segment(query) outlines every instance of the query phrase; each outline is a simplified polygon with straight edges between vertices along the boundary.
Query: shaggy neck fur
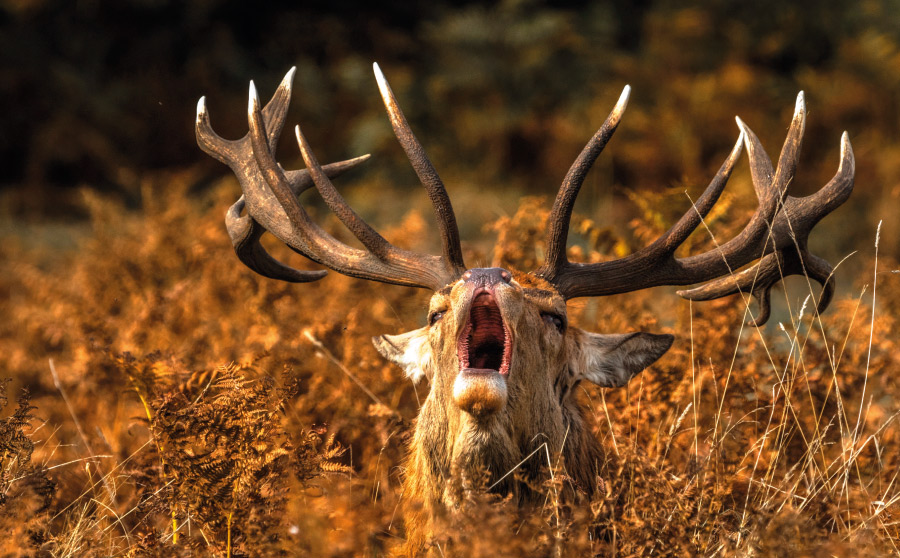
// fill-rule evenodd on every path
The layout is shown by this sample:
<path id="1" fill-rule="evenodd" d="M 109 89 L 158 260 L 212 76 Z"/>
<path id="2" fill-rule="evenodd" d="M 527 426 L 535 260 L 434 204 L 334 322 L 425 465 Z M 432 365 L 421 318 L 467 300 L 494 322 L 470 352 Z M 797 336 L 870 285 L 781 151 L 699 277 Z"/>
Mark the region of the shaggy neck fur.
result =
<path id="1" fill-rule="evenodd" d="M 578 381 L 566 363 L 558 370 L 546 370 L 546 355 L 542 355 L 540 344 L 516 347 L 515 366 L 509 382 L 509 399 L 505 408 L 481 422 L 448 404 L 442 396 L 452 389 L 453 376 L 434 374 L 432 390 L 419 413 L 408 459 L 404 493 L 406 497 L 407 551 L 412 556 L 433 538 L 431 518 L 459 509 L 464 504 L 467 490 L 486 490 L 503 496 L 511 495 L 519 505 L 538 505 L 544 501 L 544 492 L 534 490 L 548 480 L 547 453 L 542 447 L 545 442 L 555 466 L 558 459 L 567 476 L 574 480 L 566 487 L 564 498 L 592 497 L 597 485 L 597 476 L 604 457 L 600 444 L 588 429 L 584 414 L 573 397 Z M 573 329 L 568 337 L 572 339 L 571 350 L 580 351 L 580 332 Z M 526 376 L 528 365 L 545 367 L 542 374 Z M 532 376 L 543 377 L 544 382 L 535 382 Z"/>

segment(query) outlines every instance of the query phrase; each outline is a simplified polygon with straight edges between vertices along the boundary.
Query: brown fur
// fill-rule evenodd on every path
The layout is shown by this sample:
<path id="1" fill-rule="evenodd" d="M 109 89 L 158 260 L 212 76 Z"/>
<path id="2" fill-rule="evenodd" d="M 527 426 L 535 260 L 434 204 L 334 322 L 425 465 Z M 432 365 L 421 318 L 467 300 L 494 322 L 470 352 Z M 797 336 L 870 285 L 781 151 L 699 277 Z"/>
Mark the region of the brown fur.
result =
<path id="1" fill-rule="evenodd" d="M 405 487 L 407 542 L 404 554 L 416 555 L 434 538 L 433 517 L 461 507 L 466 492 L 486 483 L 492 492 L 510 496 L 521 505 L 537 502 L 543 495 L 535 491 L 548 476 L 544 451 L 524 459 L 545 443 L 551 456 L 559 456 L 566 476 L 572 479 L 568 493 L 592 495 L 597 485 L 598 468 L 604 457 L 603 450 L 586 425 L 585 414 L 574 398 L 575 388 L 583 378 L 594 381 L 586 367 L 606 354 L 590 357 L 589 351 L 598 351 L 583 330 L 568 326 L 562 333 L 541 315 L 547 311 L 565 319 L 565 301 L 546 281 L 529 274 L 514 273 L 512 284 L 494 291 L 503 318 L 511 333 L 513 350 L 507 385 L 508 401 L 498 412 L 480 418 L 461 410 L 452 400 L 453 384 L 460 367 L 456 341 L 467 323 L 471 297 L 463 279 L 433 295 L 429 312 L 444 311 L 443 318 L 429 326 L 402 336 L 382 336 L 374 341 L 384 355 L 405 366 L 410 376 L 417 377 L 410 362 L 414 361 L 431 383 L 431 390 L 419 413 L 407 463 Z M 601 351 L 616 351 L 630 336 L 615 336 L 616 341 Z M 651 360 L 655 360 L 671 344 L 671 339 Z M 415 354 L 400 353 L 405 344 Z M 425 336 L 428 342 L 413 342 Z"/>

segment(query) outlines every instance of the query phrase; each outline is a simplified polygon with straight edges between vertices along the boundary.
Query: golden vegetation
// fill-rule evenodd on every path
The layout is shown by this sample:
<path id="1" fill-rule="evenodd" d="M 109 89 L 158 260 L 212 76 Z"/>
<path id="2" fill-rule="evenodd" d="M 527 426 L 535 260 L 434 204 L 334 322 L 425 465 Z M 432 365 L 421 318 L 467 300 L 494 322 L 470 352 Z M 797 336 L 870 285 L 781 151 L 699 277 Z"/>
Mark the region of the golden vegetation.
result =
<path id="1" fill-rule="evenodd" d="M 75 252 L 61 255 L 27 251 L 11 239 L 0 244 L 0 291 L 2 375 L 14 378 L 6 397 L 28 388 L 16 407 L 4 397 L 0 429 L 0 527 L 0 556 L 352 556 L 385 554 L 403 537 L 400 503 L 403 458 L 412 422 L 428 386 L 414 386 L 375 353 L 370 336 L 418 327 L 423 321 L 426 293 L 331 275 L 317 284 L 289 285 L 259 278 L 234 259 L 220 217 L 235 189 L 225 182 L 200 201 L 186 194 L 192 175 L 165 176 L 144 185 L 145 211 L 136 214 L 97 196 L 86 197 L 93 227 Z M 816 316 L 804 287 L 781 300 L 781 322 L 761 330 L 741 326 L 747 309 L 739 298 L 692 305 L 663 290 L 571 304 L 571 321 L 583 328 L 611 332 L 640 329 L 677 334 L 676 346 L 658 363 L 618 392 L 585 386 L 581 398 L 608 453 L 597 500 L 576 504 L 557 497 L 566 478 L 550 451 L 533 455 L 553 472 L 543 509 L 522 511 L 491 495 L 473 492 L 461 514 L 442 518 L 437 553 L 461 556 L 859 556 L 897 554 L 900 380 L 896 374 L 898 295 L 881 284 L 892 276 L 881 274 L 864 288 L 840 285 L 844 296 L 823 316 Z M 517 213 L 485 228 L 499 232 L 493 262 L 528 269 L 541 259 L 540 237 L 549 204 L 526 198 Z M 583 217 L 572 224 L 582 237 L 572 258 L 597 259 L 632 249 L 632 241 Z M 425 234 L 422 218 L 411 213 L 385 235 L 400 245 L 414 246 Z M 639 239 L 658 232 L 661 219 L 650 202 L 633 229 Z M 719 215 L 715 231 L 724 236 L 740 224 Z M 280 257 L 302 267 L 302 259 L 273 245 Z"/>

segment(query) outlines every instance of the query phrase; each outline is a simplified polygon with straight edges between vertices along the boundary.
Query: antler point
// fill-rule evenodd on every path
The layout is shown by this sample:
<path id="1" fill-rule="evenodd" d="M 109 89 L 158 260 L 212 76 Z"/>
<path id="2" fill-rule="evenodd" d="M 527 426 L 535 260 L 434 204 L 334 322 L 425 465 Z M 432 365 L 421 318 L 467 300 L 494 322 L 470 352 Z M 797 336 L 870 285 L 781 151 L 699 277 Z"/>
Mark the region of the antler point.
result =
<path id="1" fill-rule="evenodd" d="M 622 112 L 626 108 L 631 92 L 631 86 L 626 84 L 616 104 L 615 111 Z"/>
<path id="2" fill-rule="evenodd" d="M 207 111 L 205 101 L 205 96 L 200 96 L 202 97 L 198 100 L 197 107 L 197 119 L 199 120 L 206 115 Z M 845 134 L 846 136 L 846 131 Z"/>
<path id="3" fill-rule="evenodd" d="M 280 86 L 290 91 L 296 70 L 296 66 L 292 66 L 283 79 Z"/>
<path id="4" fill-rule="evenodd" d="M 739 116 L 735 116 L 735 120 L 741 132 L 744 142 L 747 143 L 752 133 L 749 128 L 749 127 Z M 747 144 L 748 149 L 751 147 Z"/>
<path id="5" fill-rule="evenodd" d="M 313 155 L 307 141 L 300 128 L 298 123 L 295 127 L 295 134 L 304 162 L 308 168 L 318 167 L 318 164 Z"/>
<path id="6" fill-rule="evenodd" d="M 794 116 L 795 118 L 802 113 L 806 113 L 805 98 L 804 93 L 802 90 L 798 93 L 795 107 Z"/>
<path id="7" fill-rule="evenodd" d="M 248 112 L 253 113 L 259 103 L 259 100 L 256 88 L 253 80 L 251 80 L 249 86 Z"/>
<path id="8" fill-rule="evenodd" d="M 844 131 L 842 134 L 841 141 L 840 155 L 841 161 L 839 167 L 839 171 L 843 170 L 848 158 L 851 165 L 852 163 L 853 155 L 853 151 L 848 132 Z"/>
<path id="9" fill-rule="evenodd" d="M 377 62 L 373 64 L 373 69 L 379 89 L 383 97 L 386 99 L 390 96 L 390 88 L 388 83 Z"/>

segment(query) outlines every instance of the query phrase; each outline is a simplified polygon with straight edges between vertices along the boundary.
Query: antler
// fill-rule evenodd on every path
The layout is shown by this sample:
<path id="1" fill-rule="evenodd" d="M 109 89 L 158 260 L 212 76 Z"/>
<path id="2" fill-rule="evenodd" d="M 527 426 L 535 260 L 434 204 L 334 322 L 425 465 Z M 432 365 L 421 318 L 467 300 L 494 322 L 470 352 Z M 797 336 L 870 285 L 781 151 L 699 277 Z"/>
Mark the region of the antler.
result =
<path id="1" fill-rule="evenodd" d="M 741 134 L 731 153 L 696 204 L 670 229 L 648 246 L 622 259 L 590 264 L 571 263 L 566 258 L 565 247 L 572 207 L 585 175 L 615 130 L 626 104 L 629 91 L 627 86 L 618 103 L 601 128 L 588 143 L 568 173 L 554 203 L 547 239 L 547 261 L 534 273 L 554 284 L 565 298 L 608 295 L 633 291 L 661 285 L 686 285 L 710 281 L 705 285 L 677 293 L 690 300 L 709 300 L 741 292 L 751 294 L 759 303 L 760 313 L 749 322 L 760 327 L 769 317 L 769 294 L 772 287 L 789 274 L 806 274 L 824 286 L 817 308 L 823 312 L 832 298 L 834 287 L 831 264 L 807 251 L 809 231 L 826 215 L 843 203 L 852 192 L 855 163 L 848 136 L 844 132 L 841 142 L 841 164 L 830 182 L 815 194 L 801 198 L 788 196 L 787 191 L 795 172 L 805 126 L 806 114 L 803 92 L 798 95 L 793 119 L 775 170 L 755 134 L 738 118 Z M 742 144 L 747 147 L 752 179 L 760 204 L 746 227 L 733 239 L 705 253 L 678 259 L 673 253 L 698 226 L 719 198 L 740 154 Z M 734 271 L 759 259 L 756 265 L 739 273 Z"/>
<path id="2" fill-rule="evenodd" d="M 226 223 L 236 252 L 243 263 L 261 275 L 292 282 L 314 281 L 325 276 L 326 271 L 299 271 L 285 266 L 266 253 L 259 243 L 260 236 L 267 230 L 295 251 L 342 274 L 383 282 L 437 290 L 456 279 L 465 270 L 455 217 L 444 186 L 409 127 L 377 65 L 375 67 L 376 77 L 396 135 L 432 200 L 440 227 L 443 249 L 442 257 L 410 252 L 392 245 L 360 218 L 337 191 L 330 179 L 368 159 L 368 155 L 322 167 L 315 158 L 298 126 L 294 131 L 308 170 L 286 172 L 276 161 L 273 153 L 285 120 L 290 97 L 294 68 L 289 71 L 270 102 L 261 110 L 254 85 L 251 81 L 248 110 L 249 134 L 240 140 L 230 141 L 219 137 L 211 128 L 204 98 L 199 99 L 196 125 L 198 142 L 203 150 L 231 167 L 240 182 L 243 195 L 226 213 Z M 364 246 L 365 250 L 351 247 L 337 240 L 312 221 L 298 201 L 298 195 L 314 184 L 329 207 Z M 245 208 L 248 215 L 240 216 Z"/>

